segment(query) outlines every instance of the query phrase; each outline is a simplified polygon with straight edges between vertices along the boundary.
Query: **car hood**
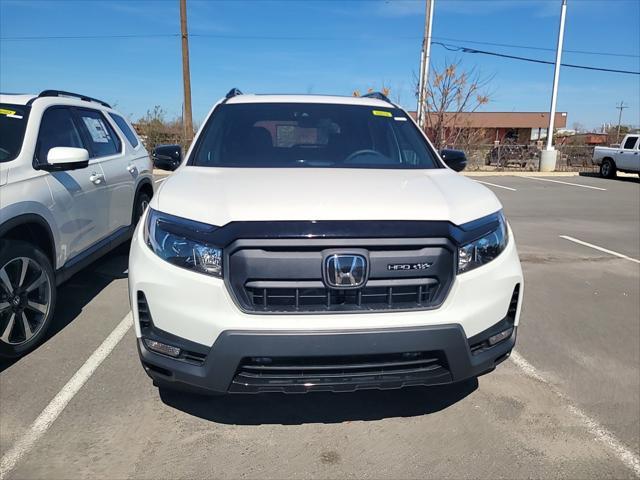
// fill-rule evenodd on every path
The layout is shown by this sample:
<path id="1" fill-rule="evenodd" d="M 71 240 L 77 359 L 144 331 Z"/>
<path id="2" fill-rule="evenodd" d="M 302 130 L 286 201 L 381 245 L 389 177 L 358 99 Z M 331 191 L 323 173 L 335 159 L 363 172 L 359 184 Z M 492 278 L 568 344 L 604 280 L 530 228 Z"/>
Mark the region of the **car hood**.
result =
<path id="1" fill-rule="evenodd" d="M 448 169 L 382 170 L 378 169 L 280 168 L 219 168 L 186 166 L 177 170 L 161 185 L 150 206 L 165 213 L 219 226 L 235 221 L 338 220 L 447 220 L 459 225 L 496 212 L 501 209 L 501 204 L 492 192 L 478 183 Z"/>

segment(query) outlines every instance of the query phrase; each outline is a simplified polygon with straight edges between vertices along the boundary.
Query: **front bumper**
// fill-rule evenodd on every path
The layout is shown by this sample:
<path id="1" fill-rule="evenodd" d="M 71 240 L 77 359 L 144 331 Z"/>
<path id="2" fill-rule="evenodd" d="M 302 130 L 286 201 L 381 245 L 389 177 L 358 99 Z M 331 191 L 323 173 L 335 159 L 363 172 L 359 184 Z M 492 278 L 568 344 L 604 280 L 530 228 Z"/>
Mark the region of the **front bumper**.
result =
<path id="1" fill-rule="evenodd" d="M 235 303 L 222 280 L 176 267 L 157 257 L 144 243 L 140 224 L 132 239 L 129 267 L 129 289 L 140 356 L 148 374 L 159 382 L 202 388 L 219 392 L 236 391 L 270 391 L 351 390 L 362 388 L 394 388 L 410 385 L 429 385 L 455 382 L 490 371 L 509 354 L 515 342 L 515 330 L 519 321 L 523 292 L 523 277 L 514 240 L 510 242 L 501 255 L 487 265 L 456 277 L 444 302 L 439 308 L 426 311 L 411 311 L 306 315 L 260 315 L 242 312 Z M 247 360 L 257 357 L 300 359 L 329 367 L 311 374 L 296 364 L 285 365 L 288 377 L 299 376 L 297 380 L 290 378 L 286 384 L 265 374 L 260 382 L 248 375 L 237 378 Z M 137 303 L 142 292 L 151 314 L 155 338 L 193 353 L 185 362 L 148 351 L 142 338 L 149 338 L 149 331 L 143 331 Z M 508 316 L 514 329 L 511 337 L 490 348 L 471 351 L 474 343 L 494 334 Z M 386 368 L 387 363 L 398 363 L 397 355 L 418 353 L 434 361 L 423 368 Z M 334 370 L 349 356 L 345 364 L 349 374 L 356 368 L 360 368 L 365 375 L 345 375 Z M 374 365 L 368 370 L 354 365 L 360 363 Z M 513 305 L 513 297 L 516 286 L 520 290 Z"/>
<path id="2" fill-rule="evenodd" d="M 516 335 L 515 327 L 511 337 L 494 346 L 475 354 L 471 353 L 467 338 L 458 324 L 425 327 L 368 331 L 304 332 L 226 331 L 221 334 L 208 352 L 202 364 L 198 365 L 160 355 L 147 349 L 142 339 L 138 339 L 138 350 L 147 375 L 161 384 L 171 384 L 177 388 L 196 389 L 218 392 L 245 393 L 272 392 L 301 393 L 312 391 L 352 391 L 360 389 L 390 389 L 419 385 L 437 385 L 457 382 L 489 372 L 499 363 L 508 357 L 515 343 Z M 181 348 L 193 348 L 193 344 L 185 343 Z"/>

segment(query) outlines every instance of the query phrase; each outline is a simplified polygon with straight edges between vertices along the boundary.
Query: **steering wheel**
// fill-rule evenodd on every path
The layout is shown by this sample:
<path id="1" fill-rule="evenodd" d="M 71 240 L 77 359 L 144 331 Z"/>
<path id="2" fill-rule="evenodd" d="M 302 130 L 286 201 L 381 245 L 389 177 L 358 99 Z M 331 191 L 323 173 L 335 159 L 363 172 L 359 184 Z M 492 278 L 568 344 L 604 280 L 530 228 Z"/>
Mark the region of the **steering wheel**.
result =
<path id="1" fill-rule="evenodd" d="M 348 163 L 354 159 L 355 158 L 362 155 L 373 155 L 377 156 L 384 157 L 380 152 L 370 149 L 361 149 L 363 150 L 358 150 L 352 153 L 347 157 L 345 159 L 343 163 Z"/>

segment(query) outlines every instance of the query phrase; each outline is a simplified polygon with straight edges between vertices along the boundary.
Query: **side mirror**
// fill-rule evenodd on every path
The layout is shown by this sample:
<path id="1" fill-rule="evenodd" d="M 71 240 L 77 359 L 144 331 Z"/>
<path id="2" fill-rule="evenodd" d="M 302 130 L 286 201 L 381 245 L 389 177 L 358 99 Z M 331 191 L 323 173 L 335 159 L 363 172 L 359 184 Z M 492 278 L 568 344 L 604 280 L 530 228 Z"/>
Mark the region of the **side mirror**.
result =
<path id="1" fill-rule="evenodd" d="M 457 172 L 459 172 L 465 169 L 467 165 L 467 160 L 466 155 L 463 151 L 459 150 L 447 149 L 443 149 L 440 153 L 441 157 L 447 166 Z"/>
<path id="2" fill-rule="evenodd" d="M 87 150 L 82 148 L 66 147 L 54 147 L 49 150 L 47 154 L 46 163 L 39 165 L 40 169 L 53 172 L 54 171 L 61 171 L 81 169 L 88 167 L 89 158 L 89 154 Z"/>
<path id="3" fill-rule="evenodd" d="M 179 145 L 161 145 L 153 148 L 152 157 L 154 167 L 163 170 L 172 171 L 176 170 L 182 161 L 182 147 Z"/>

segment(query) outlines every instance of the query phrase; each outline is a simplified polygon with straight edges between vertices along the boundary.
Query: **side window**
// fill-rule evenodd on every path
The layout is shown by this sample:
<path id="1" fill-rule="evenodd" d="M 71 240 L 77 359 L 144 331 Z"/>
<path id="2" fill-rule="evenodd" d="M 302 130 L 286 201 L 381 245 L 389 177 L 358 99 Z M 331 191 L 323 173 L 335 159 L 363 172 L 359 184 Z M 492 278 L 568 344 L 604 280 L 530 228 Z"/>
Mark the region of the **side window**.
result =
<path id="1" fill-rule="evenodd" d="M 635 136 L 631 136 L 629 137 L 628 137 L 623 146 L 624 149 L 633 149 L 639 137 Z"/>
<path id="2" fill-rule="evenodd" d="M 57 147 L 65 147 L 86 148 L 82 141 L 80 134 L 75 124 L 72 114 L 68 108 L 63 108 L 56 107 L 46 110 L 42 118 L 39 133 L 36 151 L 36 157 L 39 163 L 46 163 L 48 151 L 52 148 Z"/>
<path id="3" fill-rule="evenodd" d="M 76 110 L 81 126 L 85 133 L 85 137 L 89 143 L 91 158 L 107 156 L 116 154 L 121 151 L 121 143 L 119 139 L 112 128 L 100 112 L 94 110 L 78 109 Z"/>
<path id="4" fill-rule="evenodd" d="M 131 129 L 126 121 L 120 116 L 116 114 L 109 112 L 109 114 L 116 124 L 118 126 L 129 142 L 135 149 L 139 142 L 136 135 Z"/>

